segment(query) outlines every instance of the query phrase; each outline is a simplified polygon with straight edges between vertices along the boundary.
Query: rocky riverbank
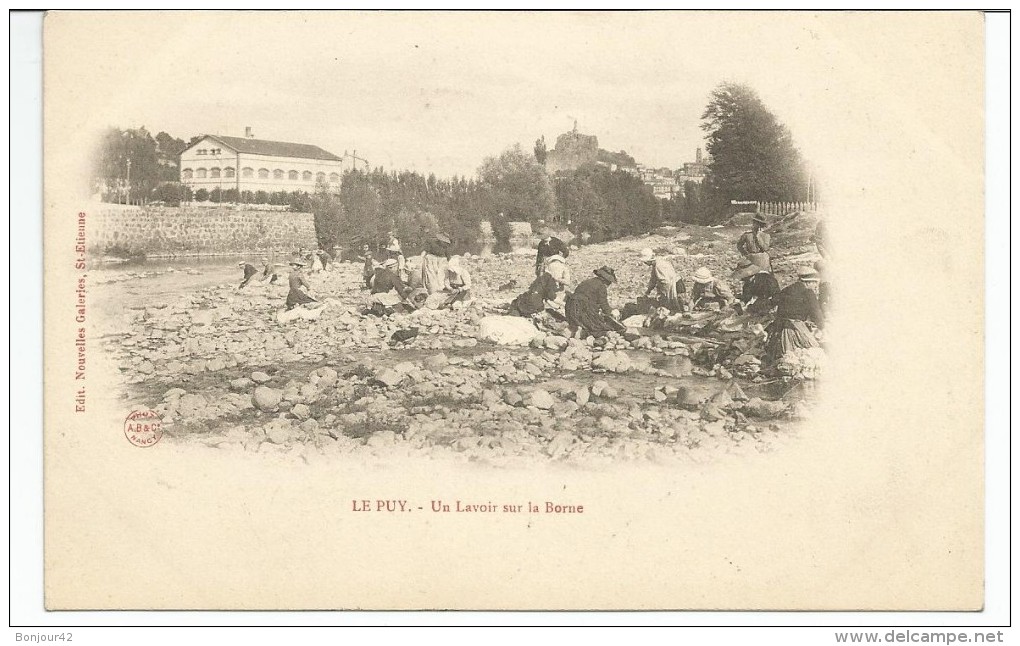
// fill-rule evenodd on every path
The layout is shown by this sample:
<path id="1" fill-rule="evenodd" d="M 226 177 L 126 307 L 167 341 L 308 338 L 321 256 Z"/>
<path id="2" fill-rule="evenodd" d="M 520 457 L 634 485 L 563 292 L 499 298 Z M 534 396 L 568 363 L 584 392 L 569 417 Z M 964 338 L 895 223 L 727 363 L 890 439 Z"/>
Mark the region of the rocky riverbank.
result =
<path id="1" fill-rule="evenodd" d="M 466 259 L 478 295 L 472 307 L 455 311 L 422 311 L 379 318 L 360 313 L 368 294 L 361 289 L 360 266 L 346 264 L 309 276 L 315 295 L 331 302 L 318 320 L 280 324 L 275 317 L 285 298 L 286 286 L 257 284 L 238 292 L 236 284 L 213 285 L 190 293 L 172 294 L 133 308 L 108 323 L 105 344 L 124 376 L 122 397 L 136 406 L 154 409 L 163 415 L 168 441 L 203 444 L 225 450 L 280 454 L 307 461 L 340 454 L 438 456 L 503 465 L 556 461 L 588 465 L 628 460 L 700 463 L 732 455 L 768 453 L 797 434 L 797 421 L 809 416 L 804 385 L 769 382 L 758 375 L 755 357 L 745 354 L 713 362 L 713 340 L 673 334 L 613 335 L 603 344 L 541 334 L 527 347 L 500 347 L 477 340 L 479 321 L 510 301 L 533 277 L 533 256 L 512 254 Z M 738 230 L 694 228 L 582 248 L 570 256 L 575 283 L 603 263 L 615 266 L 620 279 L 609 295 L 620 306 L 642 292 L 648 272 L 635 255 L 644 246 L 668 255 L 685 277 L 700 265 L 726 276 L 737 258 L 732 243 Z M 419 334 L 407 342 L 393 342 L 393 332 L 415 328 Z M 809 248 L 793 243 L 783 252 L 798 260 Z M 120 281 L 107 281 L 96 289 L 116 289 Z M 779 272 L 793 271 L 778 257 Z"/>

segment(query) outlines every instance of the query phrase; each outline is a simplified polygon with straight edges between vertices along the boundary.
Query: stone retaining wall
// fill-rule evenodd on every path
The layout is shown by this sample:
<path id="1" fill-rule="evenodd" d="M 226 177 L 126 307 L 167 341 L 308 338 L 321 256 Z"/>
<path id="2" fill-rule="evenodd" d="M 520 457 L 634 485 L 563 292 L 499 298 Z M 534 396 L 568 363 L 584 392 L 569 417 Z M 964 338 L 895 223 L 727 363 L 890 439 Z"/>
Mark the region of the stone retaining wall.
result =
<path id="1" fill-rule="evenodd" d="M 250 253 L 274 248 L 290 252 L 299 248 L 312 249 L 317 247 L 313 217 L 311 213 L 276 212 L 236 209 L 232 207 L 212 208 L 188 207 L 143 207 L 102 204 L 87 212 L 87 242 L 90 255 L 99 256 L 114 253 L 118 255 L 226 255 Z"/>

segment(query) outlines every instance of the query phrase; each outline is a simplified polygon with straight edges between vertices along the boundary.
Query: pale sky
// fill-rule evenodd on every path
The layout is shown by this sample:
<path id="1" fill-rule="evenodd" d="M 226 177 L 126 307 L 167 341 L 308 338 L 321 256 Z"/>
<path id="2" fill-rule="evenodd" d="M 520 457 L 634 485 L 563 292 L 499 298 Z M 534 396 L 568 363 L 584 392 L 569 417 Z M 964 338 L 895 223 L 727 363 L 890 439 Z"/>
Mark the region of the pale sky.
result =
<path id="1" fill-rule="evenodd" d="M 877 183 L 899 190 L 894 166 L 881 159 L 910 158 L 936 148 L 949 159 L 975 140 L 956 136 L 961 107 L 943 99 L 974 79 L 973 67 L 980 61 L 980 42 L 972 38 L 981 14 L 854 13 L 649 11 L 597 13 L 549 12 L 86 12 L 47 14 L 45 30 L 47 103 L 49 137 L 60 141 L 59 151 L 86 155 L 89 135 L 108 125 L 164 130 L 183 139 L 205 132 L 241 136 L 249 125 L 259 138 L 314 144 L 338 154 L 354 150 L 376 167 L 473 176 L 483 159 L 519 142 L 528 151 L 542 134 L 550 145 L 577 120 L 581 132 L 597 135 L 602 149 L 625 150 L 645 165 L 676 167 L 694 158 L 695 149 L 704 142 L 699 120 L 713 87 L 726 80 L 749 84 L 792 132 L 795 142 L 823 182 L 852 194 Z M 914 189 L 934 194 L 945 188 L 923 175 L 911 179 Z M 932 60 L 938 60 L 940 75 L 932 74 Z M 970 172 L 963 160 L 956 172 Z"/>
<path id="2" fill-rule="evenodd" d="M 706 15 L 649 12 L 638 14 L 377 13 L 369 14 L 261 13 L 115 16 L 94 31 L 112 49 L 93 51 L 91 64 L 81 72 L 91 77 L 90 85 L 120 88 L 97 116 L 119 127 L 146 125 L 154 134 L 161 129 L 186 140 L 199 132 L 241 136 L 248 125 L 259 138 L 315 144 L 337 154 L 355 150 L 374 166 L 473 176 L 482 159 L 518 142 L 528 151 L 541 134 L 551 149 L 557 135 L 570 129 L 576 117 L 581 132 L 597 135 L 602 149 L 627 151 L 642 164 L 675 168 L 694 159 L 695 147 L 705 145 L 699 119 L 714 86 L 730 77 L 752 82 L 759 50 L 752 34 L 707 24 Z M 772 48 L 771 56 L 792 55 L 792 46 Z"/>

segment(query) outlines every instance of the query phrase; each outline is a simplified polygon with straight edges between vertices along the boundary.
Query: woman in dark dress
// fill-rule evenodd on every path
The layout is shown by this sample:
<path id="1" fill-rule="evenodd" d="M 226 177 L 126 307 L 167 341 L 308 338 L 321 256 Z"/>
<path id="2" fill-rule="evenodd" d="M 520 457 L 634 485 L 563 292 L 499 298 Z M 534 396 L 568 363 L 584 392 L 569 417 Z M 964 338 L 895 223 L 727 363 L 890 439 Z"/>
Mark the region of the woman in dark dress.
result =
<path id="1" fill-rule="evenodd" d="M 383 265 L 375 269 L 373 276 L 370 280 L 370 294 L 376 294 L 385 293 L 393 291 L 403 299 L 409 290 L 396 272 L 397 266 L 397 261 L 391 258 L 384 261 Z"/>
<path id="2" fill-rule="evenodd" d="M 816 294 L 819 278 L 815 268 L 805 266 L 798 269 L 798 281 L 785 288 L 773 298 L 777 308 L 774 321 L 766 328 L 768 335 L 765 347 L 765 358 L 763 362 L 766 366 L 775 366 L 788 353 L 796 354 L 801 350 L 819 347 L 819 343 L 808 327 L 806 322 L 810 322 L 819 328 L 823 327 L 824 319 Z"/>
<path id="3" fill-rule="evenodd" d="M 547 307 L 546 303 L 556 300 L 559 289 L 559 283 L 551 274 L 545 272 L 533 281 L 528 290 L 516 297 L 510 306 L 509 314 L 516 316 L 530 317 L 543 311 Z"/>
<path id="4" fill-rule="evenodd" d="M 613 320 L 612 313 L 613 311 L 608 301 L 608 286 L 616 282 L 615 271 L 606 265 L 594 271 L 595 277 L 581 282 L 572 294 L 568 295 L 565 304 L 565 313 L 569 326 L 571 336 L 586 333 L 598 337 L 604 336 L 607 332 L 616 330 L 622 327 Z"/>
<path id="5" fill-rule="evenodd" d="M 237 264 L 243 271 L 243 278 L 241 284 L 239 285 L 239 289 L 246 287 L 259 272 L 255 266 L 247 262 L 242 261 Z"/>
<path id="6" fill-rule="evenodd" d="M 286 309 L 290 310 L 299 305 L 305 305 L 319 303 L 316 299 L 310 296 L 307 292 L 310 287 L 301 269 L 305 264 L 303 260 L 295 259 L 290 262 L 292 270 L 289 277 L 289 290 L 286 302 Z"/>
<path id="7" fill-rule="evenodd" d="M 774 276 L 766 270 L 753 263 L 745 257 L 738 264 L 737 268 L 732 275 L 732 279 L 742 281 L 742 290 L 738 302 L 744 312 L 754 315 L 767 315 L 774 306 L 772 299 L 780 290 L 778 282 Z"/>

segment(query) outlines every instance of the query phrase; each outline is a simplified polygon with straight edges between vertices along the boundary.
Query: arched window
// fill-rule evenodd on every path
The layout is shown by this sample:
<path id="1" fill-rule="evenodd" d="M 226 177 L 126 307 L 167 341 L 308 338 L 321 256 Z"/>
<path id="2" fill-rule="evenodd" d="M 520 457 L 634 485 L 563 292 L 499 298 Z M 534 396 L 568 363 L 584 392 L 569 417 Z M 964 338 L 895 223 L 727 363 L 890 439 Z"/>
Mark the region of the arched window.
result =
<path id="1" fill-rule="evenodd" d="M 221 176 L 221 172 L 219 167 L 214 167 L 210 169 L 209 174 L 210 178 L 218 178 Z"/>
<path id="2" fill-rule="evenodd" d="M 331 173 L 329 176 L 329 181 L 332 183 L 336 183 L 340 181 L 340 176 L 336 173 Z"/>
<path id="3" fill-rule="evenodd" d="M 313 176 L 312 172 L 308 171 L 304 171 L 302 174 L 302 180 L 306 182 L 308 182 L 312 181 Z"/>
<path id="4" fill-rule="evenodd" d="M 316 175 L 316 182 L 325 182 L 326 180 L 326 174 L 323 172 L 318 172 Z"/>
<path id="5" fill-rule="evenodd" d="M 195 177 L 201 179 L 206 178 L 207 174 L 207 170 L 204 168 L 198 168 L 195 172 Z"/>
<path id="6" fill-rule="evenodd" d="M 193 178 L 193 170 L 189 168 L 186 168 L 182 170 L 182 179 L 187 180 L 189 180 Z"/>
<path id="7" fill-rule="evenodd" d="M 252 178 L 254 173 L 254 170 L 250 167 L 244 167 L 242 170 L 242 177 L 245 178 Z"/>
<path id="8" fill-rule="evenodd" d="M 235 169 L 232 167 L 226 167 L 224 170 L 224 177 L 228 178 L 232 178 L 235 177 Z"/>
<path id="9" fill-rule="evenodd" d="M 276 179 L 283 179 L 285 175 L 284 171 L 280 169 L 275 169 L 273 172 L 273 178 Z"/>
<path id="10" fill-rule="evenodd" d="M 260 168 L 258 171 L 258 177 L 261 179 L 268 179 L 270 176 L 270 172 L 268 169 L 264 168 Z"/>
<path id="11" fill-rule="evenodd" d="M 288 179 L 294 181 L 298 180 L 299 179 L 299 175 L 298 171 L 294 170 L 290 170 L 288 174 Z"/>

